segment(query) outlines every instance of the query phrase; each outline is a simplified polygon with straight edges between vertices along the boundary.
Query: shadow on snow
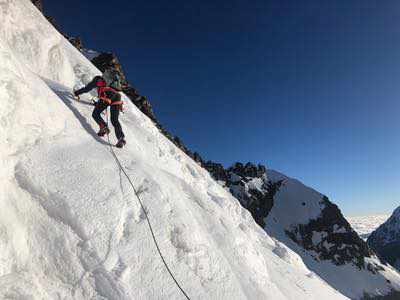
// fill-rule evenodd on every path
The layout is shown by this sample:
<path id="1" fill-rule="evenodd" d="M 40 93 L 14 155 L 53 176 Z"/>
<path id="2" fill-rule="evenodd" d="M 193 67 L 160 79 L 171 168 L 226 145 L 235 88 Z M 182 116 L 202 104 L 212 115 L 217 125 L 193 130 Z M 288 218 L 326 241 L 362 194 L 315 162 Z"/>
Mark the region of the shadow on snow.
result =
<path id="1" fill-rule="evenodd" d="M 46 78 L 41 78 L 47 85 L 63 102 L 71 111 L 80 123 L 83 128 L 88 133 L 98 142 L 104 145 L 111 145 L 98 136 L 96 132 L 93 128 L 88 122 L 86 117 L 82 115 L 78 109 L 77 109 L 73 103 L 74 101 L 88 106 L 94 106 L 90 102 L 82 101 L 75 101 L 71 92 L 68 91 L 66 87 Z"/>

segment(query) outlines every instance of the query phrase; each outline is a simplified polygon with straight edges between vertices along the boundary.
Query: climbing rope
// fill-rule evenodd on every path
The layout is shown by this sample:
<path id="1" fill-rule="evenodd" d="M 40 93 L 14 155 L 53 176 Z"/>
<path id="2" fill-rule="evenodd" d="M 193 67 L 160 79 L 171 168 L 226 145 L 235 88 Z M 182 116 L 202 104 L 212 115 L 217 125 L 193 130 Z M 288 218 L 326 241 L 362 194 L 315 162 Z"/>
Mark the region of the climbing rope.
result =
<path id="1" fill-rule="evenodd" d="M 188 300 L 190 300 L 189 296 L 186 293 L 180 285 L 173 274 L 168 265 L 161 251 L 155 236 L 149 217 L 145 209 L 141 199 L 138 192 L 133 183 L 119 159 L 114 150 L 110 140 L 109 133 L 107 136 L 111 151 L 120 169 L 124 174 L 129 182 L 136 196 L 145 215 L 147 222 L 149 228 L 155 245 L 157 249 L 159 255 L 166 269 L 176 285 L 185 297 Z M 109 108 L 106 109 L 107 127 L 108 127 L 109 122 L 108 109 Z"/>

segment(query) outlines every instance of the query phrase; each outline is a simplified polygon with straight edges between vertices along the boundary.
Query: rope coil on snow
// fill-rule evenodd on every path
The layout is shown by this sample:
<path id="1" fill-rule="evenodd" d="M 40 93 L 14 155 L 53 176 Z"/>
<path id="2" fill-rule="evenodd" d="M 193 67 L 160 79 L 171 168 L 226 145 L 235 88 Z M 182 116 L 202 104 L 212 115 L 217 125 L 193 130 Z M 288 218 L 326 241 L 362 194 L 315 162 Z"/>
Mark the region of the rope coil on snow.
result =
<path id="1" fill-rule="evenodd" d="M 109 135 L 107 135 L 107 136 L 111 151 L 120 169 L 124 174 L 129 182 L 137 198 L 144 213 L 155 245 L 157 249 L 159 255 L 166 269 L 176 285 L 185 297 L 188 300 L 190 300 L 189 296 L 186 293 L 180 285 L 170 269 L 161 251 L 155 236 L 149 217 L 145 209 L 141 199 L 138 192 L 129 176 L 122 165 L 113 148 L 110 141 Z M 106 110 L 107 118 L 107 128 L 109 123 L 108 109 Z"/>

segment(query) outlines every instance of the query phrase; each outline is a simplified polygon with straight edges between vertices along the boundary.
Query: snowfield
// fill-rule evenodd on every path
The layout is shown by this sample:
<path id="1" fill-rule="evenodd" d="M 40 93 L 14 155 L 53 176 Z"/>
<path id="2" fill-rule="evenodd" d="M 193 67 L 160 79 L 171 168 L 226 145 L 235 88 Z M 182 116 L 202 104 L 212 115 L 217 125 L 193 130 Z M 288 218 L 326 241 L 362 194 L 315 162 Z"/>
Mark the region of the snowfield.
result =
<path id="1" fill-rule="evenodd" d="M 92 107 L 73 101 L 70 91 L 89 82 L 99 71 L 56 31 L 28 0 L 0 0 L 0 99 L 2 107 L 0 111 L 0 242 L 0 299 L 185 299 L 166 270 L 153 242 L 145 216 L 136 196 L 110 150 L 108 141 L 97 137 L 91 115 Z M 137 189 L 152 224 L 160 249 L 177 280 L 191 299 L 347 299 L 307 268 L 300 257 L 283 244 L 269 237 L 231 195 L 215 182 L 207 173 L 163 136 L 148 118 L 125 98 L 128 111 L 121 117 L 128 143 L 125 149 L 117 151 L 117 156 Z M 92 97 L 88 95 L 82 99 L 88 101 Z M 115 144 L 115 137 L 111 134 L 111 141 Z"/>

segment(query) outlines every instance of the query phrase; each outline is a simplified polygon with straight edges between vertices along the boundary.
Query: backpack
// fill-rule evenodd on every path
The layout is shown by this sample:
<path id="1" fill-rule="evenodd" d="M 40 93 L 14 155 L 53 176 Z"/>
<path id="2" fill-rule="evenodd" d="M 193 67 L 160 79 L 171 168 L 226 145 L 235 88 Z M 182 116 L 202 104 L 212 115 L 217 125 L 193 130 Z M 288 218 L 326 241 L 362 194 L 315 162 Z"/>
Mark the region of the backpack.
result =
<path id="1" fill-rule="evenodd" d="M 122 91 L 122 87 L 121 78 L 118 71 L 117 70 L 113 68 L 110 68 L 104 71 L 103 77 L 106 82 L 106 85 L 116 90 L 117 91 Z"/>

